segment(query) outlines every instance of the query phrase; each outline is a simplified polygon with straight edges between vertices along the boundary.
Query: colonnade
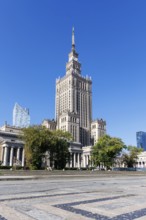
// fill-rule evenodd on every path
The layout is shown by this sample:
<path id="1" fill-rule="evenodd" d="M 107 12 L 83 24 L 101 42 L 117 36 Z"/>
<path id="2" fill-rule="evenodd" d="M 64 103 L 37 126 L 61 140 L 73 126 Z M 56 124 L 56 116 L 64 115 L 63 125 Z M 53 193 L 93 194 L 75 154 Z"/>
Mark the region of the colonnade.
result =
<path id="1" fill-rule="evenodd" d="M 3 156 L 2 160 L 3 162 L 3 166 L 13 166 L 14 164 L 17 165 L 24 166 L 24 149 L 23 147 L 9 146 L 4 146 L 3 149 Z M 71 152 L 70 154 L 70 158 L 69 162 L 67 166 L 71 168 L 78 168 L 85 167 L 85 168 L 92 164 L 90 164 L 90 155 L 88 154 L 83 154 L 79 152 Z"/>
<path id="2" fill-rule="evenodd" d="M 2 162 L 3 160 L 3 166 L 13 166 L 15 164 L 22 166 L 24 166 L 24 149 L 22 147 L 8 146 L 4 146 L 3 149 L 3 157 Z"/>
<path id="3" fill-rule="evenodd" d="M 90 161 L 90 155 L 86 155 L 76 152 L 72 153 L 70 153 L 70 160 L 69 167 L 74 168 L 72 167 L 76 168 L 85 167 L 85 168 L 89 166 L 90 164 L 91 166 Z"/>
<path id="4" fill-rule="evenodd" d="M 137 167 L 140 168 L 146 168 L 146 161 L 138 161 L 137 163 Z"/>
<path id="5" fill-rule="evenodd" d="M 70 158 L 69 167 L 74 168 L 72 167 L 79 168 L 81 167 L 81 161 L 82 157 L 81 159 L 81 153 L 75 152 L 74 153 L 70 153 Z"/>
<path id="6" fill-rule="evenodd" d="M 90 156 L 85 154 L 84 156 L 83 154 L 83 167 L 85 167 L 85 168 L 89 166 L 89 160 Z"/>

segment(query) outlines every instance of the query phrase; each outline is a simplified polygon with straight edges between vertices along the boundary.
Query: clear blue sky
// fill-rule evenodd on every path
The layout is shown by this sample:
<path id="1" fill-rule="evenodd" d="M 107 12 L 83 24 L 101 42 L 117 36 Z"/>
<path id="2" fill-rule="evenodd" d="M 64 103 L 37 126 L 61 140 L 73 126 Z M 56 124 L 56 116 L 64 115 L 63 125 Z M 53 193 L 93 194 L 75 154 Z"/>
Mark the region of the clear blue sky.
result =
<path id="1" fill-rule="evenodd" d="M 93 83 L 93 118 L 104 118 L 107 122 L 107 133 L 113 136 L 122 138 L 125 143 L 135 145 L 136 143 L 136 131 L 146 131 L 146 0 L 73 0 L 75 1 L 61 0 L 0 0 L 0 125 L 3 125 L 5 121 L 12 125 L 12 112 L 15 102 L 30 109 L 31 121 L 32 124 L 40 124 L 44 118 L 54 118 L 55 104 L 55 82 L 57 77 L 65 75 L 65 65 L 68 59 L 68 54 L 71 49 L 71 36 L 72 26 L 75 26 L 75 35 L 76 49 L 79 54 L 79 60 L 82 64 L 82 75 L 88 75 L 92 77 Z"/>

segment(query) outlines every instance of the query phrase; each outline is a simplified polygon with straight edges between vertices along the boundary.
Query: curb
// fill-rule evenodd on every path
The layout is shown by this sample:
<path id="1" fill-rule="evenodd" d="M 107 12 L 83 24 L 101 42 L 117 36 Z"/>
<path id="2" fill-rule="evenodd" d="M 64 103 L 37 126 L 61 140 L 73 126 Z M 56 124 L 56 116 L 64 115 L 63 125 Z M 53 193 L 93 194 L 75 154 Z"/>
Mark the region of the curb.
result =
<path id="1" fill-rule="evenodd" d="M 32 176 L 28 177 L 30 176 L 26 177 L 21 177 L 23 176 L 19 177 L 21 176 L 16 177 L 10 176 L 4 177 L 6 176 L 1 176 L 0 179 L 0 181 L 9 181 L 22 180 L 29 180 L 40 179 L 38 177 Z"/>

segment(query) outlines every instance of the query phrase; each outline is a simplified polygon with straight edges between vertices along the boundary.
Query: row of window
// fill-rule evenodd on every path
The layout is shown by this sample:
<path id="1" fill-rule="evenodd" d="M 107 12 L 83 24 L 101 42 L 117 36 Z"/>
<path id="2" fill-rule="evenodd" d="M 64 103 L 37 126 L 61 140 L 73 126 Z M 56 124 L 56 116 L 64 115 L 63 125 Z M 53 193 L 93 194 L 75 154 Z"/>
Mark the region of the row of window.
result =
<path id="1" fill-rule="evenodd" d="M 98 128 L 99 129 L 103 129 L 104 130 L 105 129 L 104 125 L 99 125 L 95 126 L 97 125 L 92 125 L 92 127 L 90 128 L 94 129 Z"/>
<path id="2" fill-rule="evenodd" d="M 70 117 L 70 121 L 76 123 L 78 122 L 78 119 L 74 117 Z"/>
<path id="3" fill-rule="evenodd" d="M 70 131 L 73 137 L 74 141 L 77 141 L 77 126 L 71 125 L 70 127 Z"/>
<path id="4" fill-rule="evenodd" d="M 66 126 L 64 125 L 65 126 L 61 126 L 61 130 L 66 131 Z"/>
<path id="5" fill-rule="evenodd" d="M 62 124 L 64 122 L 66 122 L 66 117 L 62 118 L 61 120 Z"/>

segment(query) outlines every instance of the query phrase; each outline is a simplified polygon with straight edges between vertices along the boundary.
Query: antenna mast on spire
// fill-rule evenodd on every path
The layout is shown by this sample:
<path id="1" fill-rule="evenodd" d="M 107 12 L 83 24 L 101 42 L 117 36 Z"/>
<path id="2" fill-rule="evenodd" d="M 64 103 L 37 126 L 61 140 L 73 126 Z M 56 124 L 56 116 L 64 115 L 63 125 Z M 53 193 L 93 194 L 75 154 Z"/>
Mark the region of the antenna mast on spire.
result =
<path id="1" fill-rule="evenodd" d="M 72 50 L 75 50 L 75 41 L 74 30 L 74 26 L 72 29 Z"/>

